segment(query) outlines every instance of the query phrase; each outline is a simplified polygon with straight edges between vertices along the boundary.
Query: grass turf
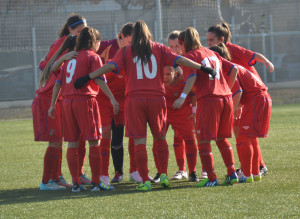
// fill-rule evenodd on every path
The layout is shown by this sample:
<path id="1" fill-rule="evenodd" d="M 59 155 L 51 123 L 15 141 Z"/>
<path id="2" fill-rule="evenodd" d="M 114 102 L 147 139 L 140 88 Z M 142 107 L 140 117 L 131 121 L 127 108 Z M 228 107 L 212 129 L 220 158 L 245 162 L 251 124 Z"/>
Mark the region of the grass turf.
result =
<path id="1" fill-rule="evenodd" d="M 70 190 L 62 191 L 40 191 L 39 186 L 42 176 L 43 158 L 47 143 L 33 141 L 32 120 L 16 120 L 0 121 L 0 164 L 1 168 L 0 185 L 0 218 L 7 218 L 37 218 L 64 217 L 121 218 L 125 217 L 134 218 L 159 218 L 163 217 L 170 218 L 181 217 L 194 218 L 213 217 L 218 218 L 241 217 L 265 218 L 270 217 L 300 217 L 300 176 L 299 172 L 300 160 L 299 126 L 300 122 L 300 105 L 277 105 L 273 107 L 269 138 L 259 140 L 264 158 L 270 173 L 260 182 L 223 187 L 207 188 L 196 188 L 194 183 L 190 183 L 185 180 L 179 181 L 171 181 L 171 189 L 163 189 L 154 184 L 152 192 L 139 192 L 135 190 L 136 185 L 128 182 L 129 158 L 127 148 L 127 141 L 125 137 L 124 146 L 125 150 L 124 165 L 125 178 L 123 183 L 116 185 L 114 191 L 102 191 L 97 193 L 85 192 L 73 194 Z M 220 182 L 223 181 L 226 170 L 216 145 L 212 144 L 215 161 L 215 168 Z M 169 168 L 168 172 L 170 178 L 177 170 L 172 147 L 172 131 L 169 131 L 167 137 L 170 150 Z M 152 141 L 149 137 L 147 146 L 148 150 L 150 175 L 154 176 L 156 172 L 151 149 Z M 66 149 L 66 143 L 62 146 L 64 152 L 62 170 L 66 179 L 71 181 L 65 157 Z M 88 163 L 88 156 L 86 156 L 85 172 L 90 176 L 90 169 Z M 110 161 L 110 176 L 113 177 L 113 165 Z M 201 170 L 199 155 L 197 168 L 199 175 Z M 234 139 L 230 139 L 232 144 L 236 155 Z M 236 166 L 239 167 L 237 155 L 235 156 Z"/>

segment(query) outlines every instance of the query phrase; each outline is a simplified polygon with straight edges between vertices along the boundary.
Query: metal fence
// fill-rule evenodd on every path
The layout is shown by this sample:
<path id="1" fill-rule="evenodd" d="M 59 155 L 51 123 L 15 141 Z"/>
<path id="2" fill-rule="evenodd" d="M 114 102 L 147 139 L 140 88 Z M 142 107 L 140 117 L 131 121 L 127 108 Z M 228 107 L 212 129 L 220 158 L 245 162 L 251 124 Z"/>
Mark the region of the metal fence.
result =
<path id="1" fill-rule="evenodd" d="M 207 46 L 205 34 L 208 28 L 223 19 L 230 24 L 233 37 L 233 42 L 249 49 L 263 54 L 273 62 L 276 69 L 274 74 L 268 74 L 262 64 L 257 64 L 256 68 L 265 82 L 275 82 L 291 80 L 300 80 L 300 0 L 287 0 L 283 1 L 275 0 L 56 0 L 55 0 L 1 0 L 0 5 L 1 34 L 0 43 L 0 101 L 33 99 L 35 95 L 36 84 L 39 73 L 38 65 L 43 56 L 47 53 L 51 44 L 57 39 L 57 33 L 65 22 L 68 15 L 73 12 L 82 14 L 87 19 L 88 25 L 99 30 L 103 40 L 115 38 L 119 29 L 124 23 L 141 19 L 147 23 L 155 40 L 166 44 L 166 39 L 169 33 L 175 29 L 182 30 L 189 26 L 193 26 L 198 30 L 203 45 Z"/>

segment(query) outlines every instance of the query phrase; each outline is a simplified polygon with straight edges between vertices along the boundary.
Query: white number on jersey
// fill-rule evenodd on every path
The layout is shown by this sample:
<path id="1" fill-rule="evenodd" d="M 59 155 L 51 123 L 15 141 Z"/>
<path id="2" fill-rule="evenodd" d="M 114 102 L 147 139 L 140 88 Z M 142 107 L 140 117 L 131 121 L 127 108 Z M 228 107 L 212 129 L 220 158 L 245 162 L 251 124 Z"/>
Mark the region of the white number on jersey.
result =
<path id="1" fill-rule="evenodd" d="M 215 56 L 210 56 L 212 57 L 207 57 L 203 59 L 202 64 L 206 66 L 207 67 L 211 67 L 211 65 L 209 61 L 209 60 L 211 61 L 215 61 L 216 65 L 216 70 L 215 68 L 216 74 L 215 79 L 218 79 L 219 81 L 220 77 L 220 70 L 219 59 Z M 209 74 L 209 79 L 212 80 L 214 80 L 214 78 L 210 75 Z"/>
<path id="2" fill-rule="evenodd" d="M 152 79 L 156 77 L 157 73 L 157 64 L 155 56 L 152 53 L 151 57 L 152 67 L 152 72 L 150 72 L 149 67 L 149 61 L 145 66 L 145 64 L 141 62 L 141 59 L 137 59 L 139 58 L 137 56 L 133 58 L 133 62 L 136 63 L 137 77 L 137 79 L 143 79 L 143 74 L 142 69 L 144 68 L 145 75 L 148 79 Z M 141 65 L 143 64 L 143 66 Z"/>
<path id="3" fill-rule="evenodd" d="M 67 75 L 66 79 L 66 83 L 70 83 L 72 80 L 73 75 L 74 75 L 76 65 L 76 61 L 77 60 L 74 59 L 70 60 L 67 66 L 67 72 L 71 75 L 68 77 Z"/>

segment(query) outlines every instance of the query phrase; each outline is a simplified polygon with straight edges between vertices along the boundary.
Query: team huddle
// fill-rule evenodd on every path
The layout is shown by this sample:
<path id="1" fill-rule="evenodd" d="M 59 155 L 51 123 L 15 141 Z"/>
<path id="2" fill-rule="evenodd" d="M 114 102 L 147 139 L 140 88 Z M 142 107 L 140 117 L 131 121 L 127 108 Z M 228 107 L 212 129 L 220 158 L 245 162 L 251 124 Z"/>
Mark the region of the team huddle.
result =
<path id="1" fill-rule="evenodd" d="M 152 189 L 151 183 L 160 183 L 163 188 L 171 187 L 170 180 L 186 179 L 196 182 L 197 187 L 211 187 L 221 185 L 232 185 L 236 183 L 249 183 L 260 180 L 268 171 L 264 163 L 258 141 L 258 137 L 267 137 L 271 114 L 272 101 L 263 82 L 253 66 L 257 62 L 263 62 L 271 73 L 274 69 L 273 64 L 261 54 L 253 52 L 230 42 L 231 34 L 227 23 L 217 24 L 209 28 L 207 34 L 208 48 L 201 45 L 199 34 L 195 28 L 189 27 L 182 31 L 173 31 L 168 38 L 169 47 L 152 41 L 152 36 L 145 22 L 140 20 L 135 23 L 127 23 L 123 25 L 116 39 L 101 42 L 101 34 L 95 29 L 88 26 L 85 17 L 72 13 L 59 33 L 59 39 L 52 44 L 48 53 L 40 63 L 41 74 L 39 88 L 32 104 L 33 122 L 35 141 L 44 141 L 49 142 L 44 158 L 44 168 L 40 190 L 61 190 L 72 186 L 72 192 L 87 191 L 86 185 L 91 185 L 90 191 L 114 190 L 112 183 L 119 183 L 123 181 L 123 160 L 124 154 L 123 143 L 124 129 L 125 136 L 129 138 L 128 147 L 130 161 L 129 180 L 138 183 L 137 190 L 148 191 Z M 214 163 L 211 145 L 211 140 L 215 140 L 227 169 L 225 181 L 220 184 L 214 169 Z M 165 134 L 171 125 L 174 132 L 174 149 L 178 170 L 169 180 L 168 173 L 169 149 Z M 154 138 L 152 150 L 157 172 L 154 178 L 149 176 L 147 151 L 146 146 L 148 125 Z M 61 173 L 62 153 L 62 141 L 68 142 L 67 161 L 72 179 L 72 185 L 67 183 Z M 236 170 L 232 147 L 228 139 L 232 137 L 232 131 L 235 135 L 237 150 L 241 168 Z M 86 150 L 85 141 L 89 142 L 89 162 L 91 170 L 91 180 L 83 172 Z M 108 172 L 110 155 L 111 154 L 116 175 L 110 181 Z M 200 156 L 202 169 L 200 178 L 196 175 L 197 150 Z M 187 169 L 185 165 L 187 159 Z"/>

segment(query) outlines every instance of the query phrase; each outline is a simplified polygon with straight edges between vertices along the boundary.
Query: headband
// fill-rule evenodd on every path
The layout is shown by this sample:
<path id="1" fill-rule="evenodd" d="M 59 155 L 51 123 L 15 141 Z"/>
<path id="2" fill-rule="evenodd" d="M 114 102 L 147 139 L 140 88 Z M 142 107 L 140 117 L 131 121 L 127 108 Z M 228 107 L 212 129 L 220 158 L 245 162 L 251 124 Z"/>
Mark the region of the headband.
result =
<path id="1" fill-rule="evenodd" d="M 86 20 L 81 20 L 79 21 L 74 23 L 69 26 L 70 27 L 72 27 L 81 23 L 86 23 Z"/>

